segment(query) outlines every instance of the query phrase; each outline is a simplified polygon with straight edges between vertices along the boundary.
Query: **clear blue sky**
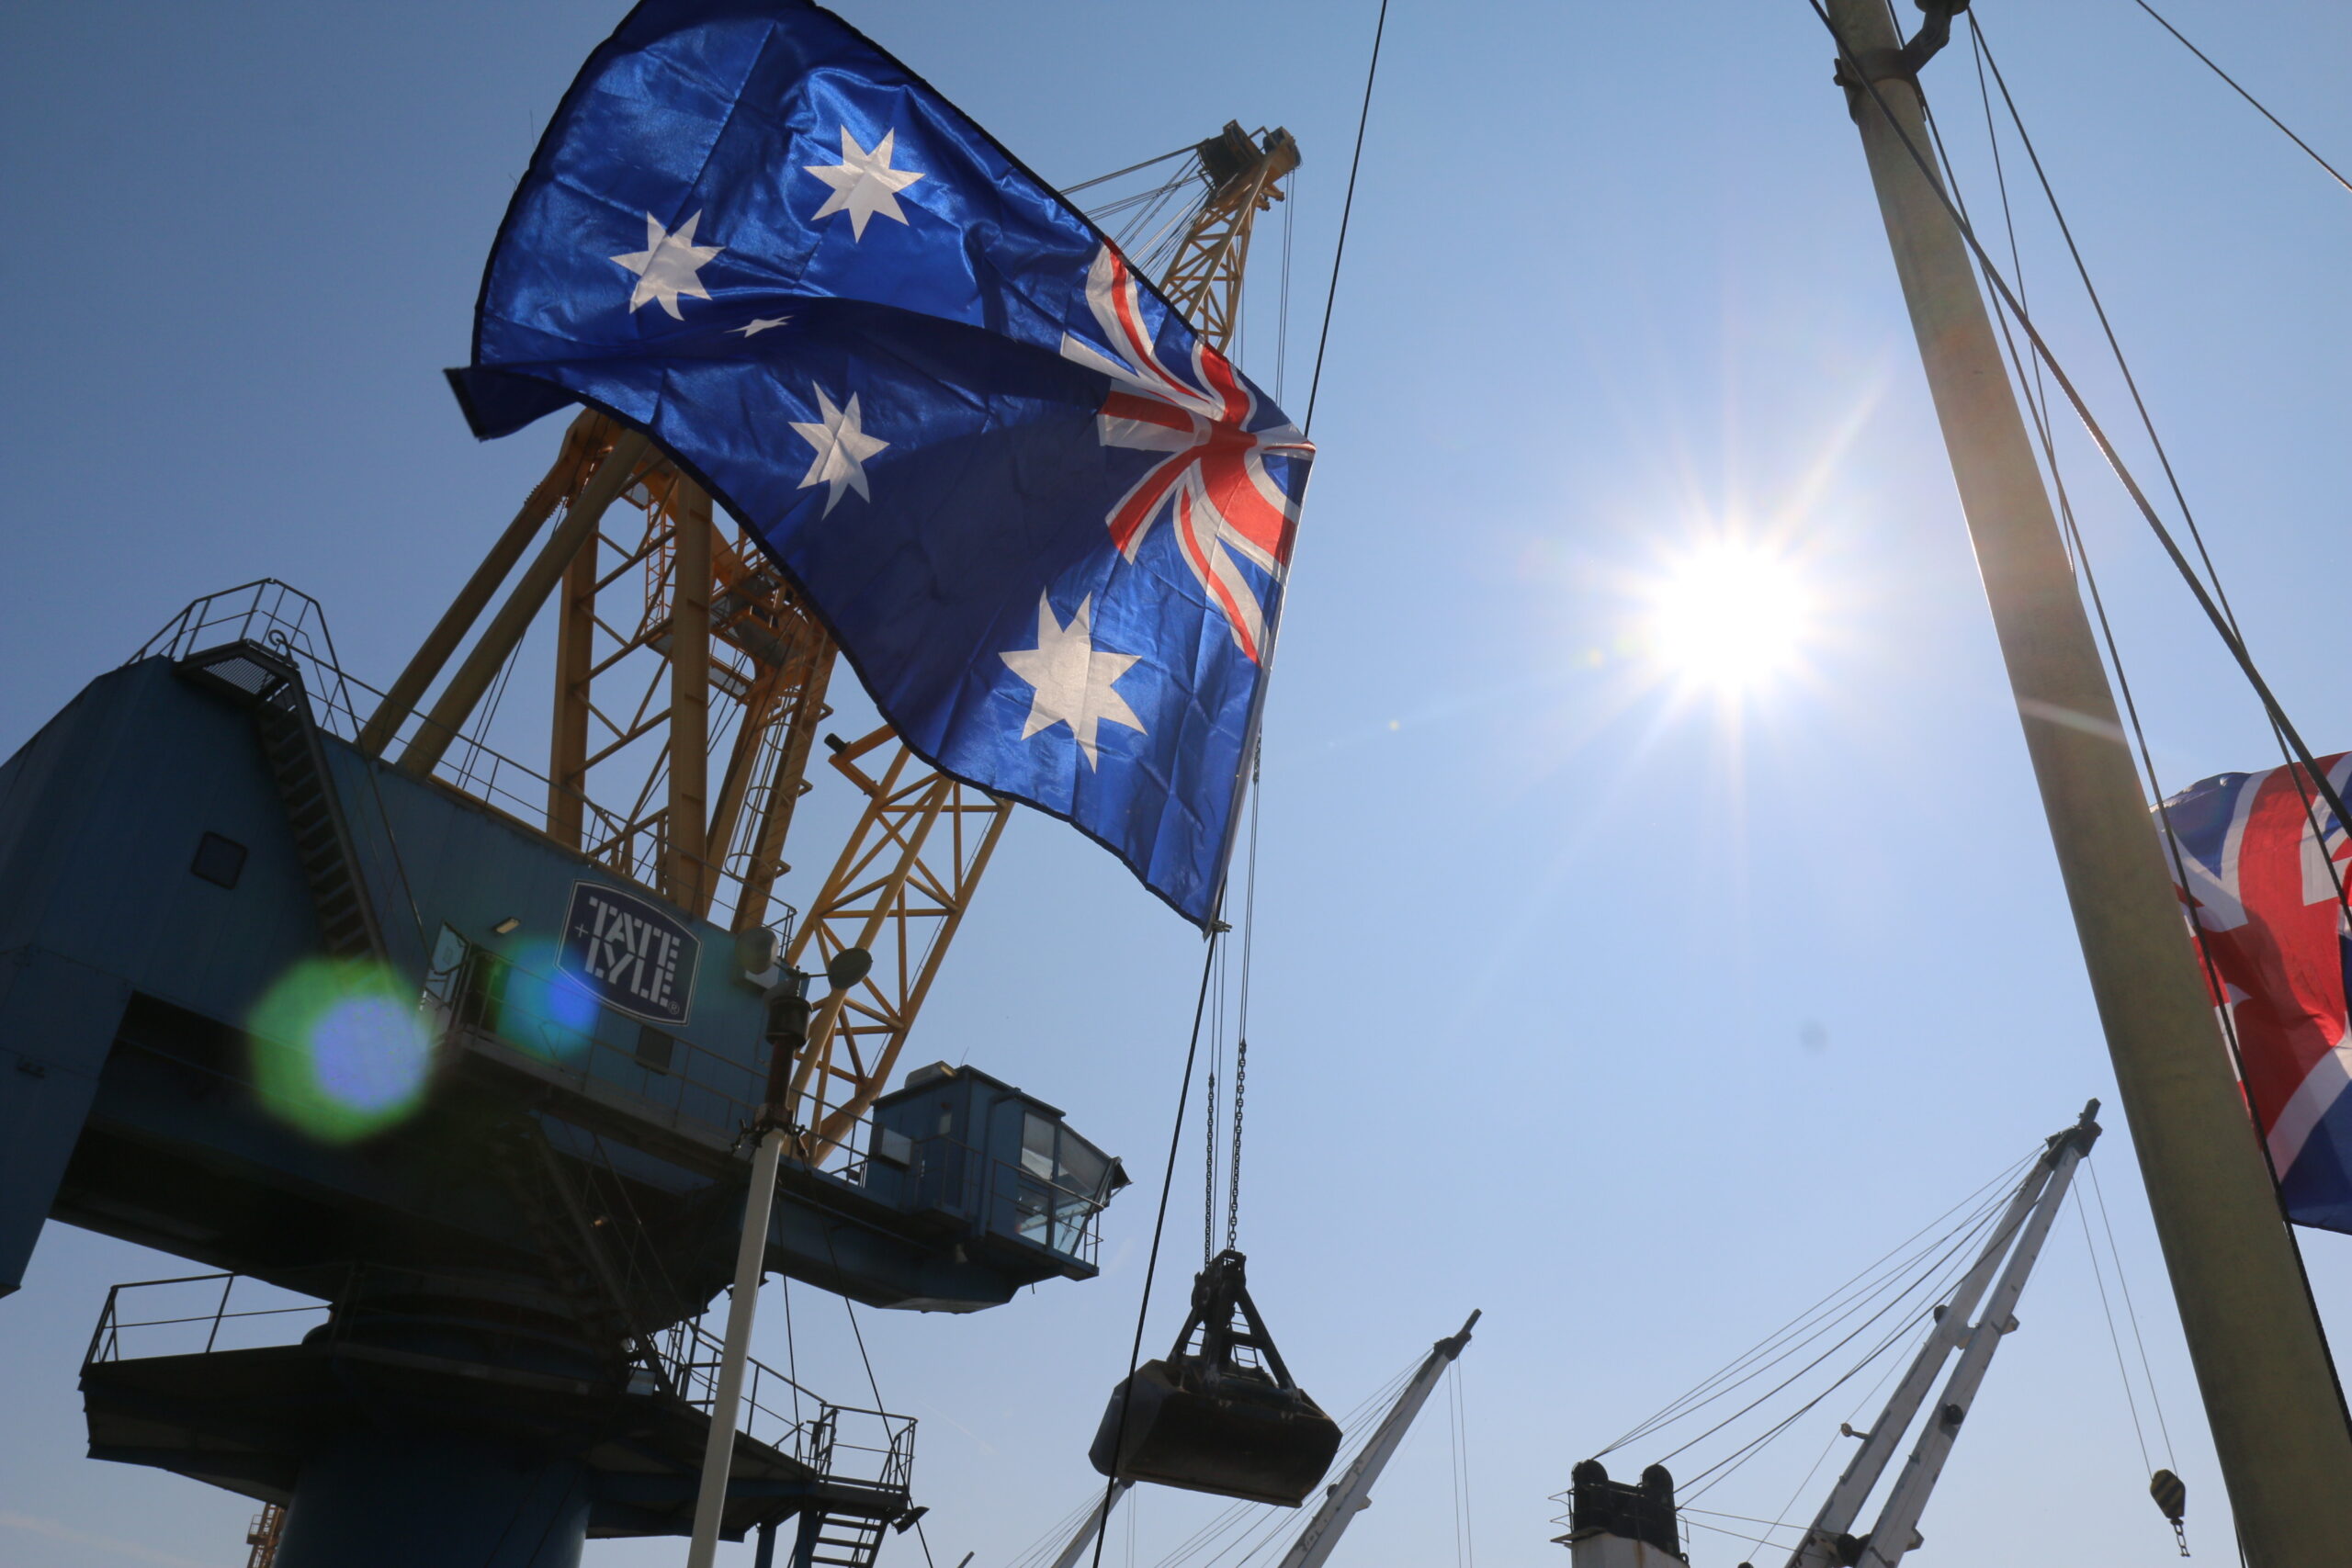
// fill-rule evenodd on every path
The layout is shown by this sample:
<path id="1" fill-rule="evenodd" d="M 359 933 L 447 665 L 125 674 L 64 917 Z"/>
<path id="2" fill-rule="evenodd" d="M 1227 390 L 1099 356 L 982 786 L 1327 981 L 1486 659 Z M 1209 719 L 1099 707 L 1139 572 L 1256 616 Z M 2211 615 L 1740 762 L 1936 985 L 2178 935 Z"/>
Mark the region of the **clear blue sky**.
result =
<path id="1" fill-rule="evenodd" d="M 1290 1361 L 1327 1404 L 1350 1406 L 1476 1305 L 1488 1314 L 1463 1366 L 1475 1550 L 1488 1565 L 1559 1563 L 1545 1498 L 1587 1455 L 2113 1089 L 1878 220 L 1818 26 L 1804 4 L 1396 3 L 1315 434 L 1321 446 L 1268 725 L 1244 1246 Z M 323 599 L 347 662 L 379 683 L 396 668 L 551 454 L 554 428 L 475 446 L 437 374 L 464 356 L 480 265 L 512 184 L 571 72 L 621 13 L 615 2 L 230 6 L 27 0 L 0 12 L 0 202 L 19 233 L 0 257 L 12 317 L 0 620 L 0 746 L 11 747 L 196 594 L 267 573 Z M 2352 744 L 2341 638 L 2351 202 L 2121 0 L 1980 1 L 2262 658 L 2316 745 Z M 852 0 L 844 10 L 1055 181 L 1071 182 L 1242 123 L 1288 125 L 1303 146 L 1288 383 L 1297 409 L 1340 203 L 1374 0 L 1198 0 L 1191 6 Z M 1074 833 L 1035 817 L 1015 825 L 909 1057 L 966 1058 L 1042 1094 L 1140 1171 L 1159 1169 L 1199 951 L 1186 929 Z M 1147 1179 L 1111 1210 L 1104 1275 L 971 1318 L 865 1316 L 885 1397 L 924 1419 L 918 1482 L 941 1567 L 1002 1565 L 1091 1483 L 1082 1451 L 1130 1334 L 1154 1192 Z M 2067 1217 L 1925 1522 L 1928 1564 L 2042 1560 L 2104 1568 L 2167 1562 L 2085 1254 Z M 180 1272 L 174 1260 L 52 1228 L 23 1294 L 0 1304 L 0 1561 L 57 1568 L 240 1562 L 246 1504 L 184 1480 L 85 1461 L 74 1370 L 107 1283 Z M 1772 538 L 1799 562 L 1818 604 L 1804 669 L 1725 716 L 1651 680 L 1629 651 L 1626 583 L 1725 528 Z M 2271 760 L 2256 712 L 2077 440 L 2067 457 L 2169 785 Z M 2352 158 L 2352 16 L 2315 0 L 2172 0 L 2177 18 L 2322 148 Z M 2204 1558 L 2229 1556 L 2223 1506 L 2120 1118 L 2099 1154 Z M 1442 1563 L 1455 1534 L 1446 1424 L 1435 1406 L 1340 1558 L 1362 1568 Z M 1730 1513 L 1778 1511 L 1826 1435 L 1823 1423 L 1711 1497 Z M 2095 340 L 2039 226 L 2028 266 L 2063 350 L 2088 366 Z M 845 1393 L 861 1382 L 832 1304 L 801 1292 L 801 1364 Z M 2352 1238 L 2308 1235 L 2312 1273 L 2338 1344 L 2352 1345 Z M 1970 170 L 1982 137 L 1969 63 L 1952 54 L 1928 79 Z M 1145 1506 L 1133 1562 L 1148 1568 L 1199 1509 L 1163 1495 Z M 668 1543 L 591 1545 L 592 1566 L 675 1562 Z M 1244 360 L 1273 380 L 1268 269 Z M 1180 1275 L 1198 1224 L 1196 1164 L 1170 1222 Z M 1700 1531 L 1694 1560 L 1729 1568 L 1743 1548 Z"/>

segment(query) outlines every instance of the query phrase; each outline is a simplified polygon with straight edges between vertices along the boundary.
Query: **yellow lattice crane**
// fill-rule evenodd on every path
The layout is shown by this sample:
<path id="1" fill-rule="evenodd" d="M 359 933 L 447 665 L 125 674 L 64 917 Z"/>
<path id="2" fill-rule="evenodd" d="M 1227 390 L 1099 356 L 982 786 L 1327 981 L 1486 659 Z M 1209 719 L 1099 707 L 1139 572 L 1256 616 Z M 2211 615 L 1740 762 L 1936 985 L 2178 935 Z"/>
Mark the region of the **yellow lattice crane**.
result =
<path id="1" fill-rule="evenodd" d="M 390 688 L 359 739 L 362 750 L 458 784 L 601 864 L 740 934 L 764 929 L 775 919 L 788 832 L 823 719 L 836 651 L 829 634 L 753 540 L 641 436 L 591 411 L 568 428 L 556 459 Z M 845 947 L 865 948 L 876 959 L 820 1044 L 797 1065 L 789 1107 L 812 1163 L 836 1150 L 888 1081 L 1009 818 L 1012 804 L 936 773 L 883 726 L 852 741 L 827 737 L 831 766 L 864 795 L 863 810 L 787 942 L 786 961 L 812 971 Z M 1254 219 L 1282 198 L 1299 152 L 1286 130 L 1249 134 L 1236 122 L 1184 152 L 1183 173 L 1154 195 L 1183 197 L 1138 262 L 1160 260 L 1164 293 L 1222 351 L 1234 335 Z M 548 751 L 544 777 L 526 775 L 477 743 L 485 698 L 494 702 L 524 637 L 552 600 L 557 629 Z"/>

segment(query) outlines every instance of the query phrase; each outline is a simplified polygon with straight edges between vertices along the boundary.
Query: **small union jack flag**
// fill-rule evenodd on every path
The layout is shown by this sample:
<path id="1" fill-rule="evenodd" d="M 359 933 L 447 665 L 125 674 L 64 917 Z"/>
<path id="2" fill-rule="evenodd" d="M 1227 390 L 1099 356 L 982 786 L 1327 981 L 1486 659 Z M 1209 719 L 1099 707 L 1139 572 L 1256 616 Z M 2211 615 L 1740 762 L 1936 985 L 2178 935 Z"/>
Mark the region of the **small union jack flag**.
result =
<path id="1" fill-rule="evenodd" d="M 1238 567 L 1245 561 L 1278 588 L 1287 570 L 1300 504 L 1267 470 L 1268 456 L 1311 457 L 1313 447 L 1287 419 L 1257 427 L 1261 417 L 1261 400 L 1224 355 L 1199 338 L 1193 341 L 1189 364 L 1181 369 L 1166 361 L 1145 326 L 1140 290 L 1123 257 L 1105 244 L 1089 271 L 1087 303 L 1115 359 L 1072 333 L 1064 337 L 1063 355 L 1114 378 L 1098 420 L 1102 442 L 1107 446 L 1165 453 L 1116 502 L 1106 519 L 1113 541 L 1130 563 L 1155 520 L 1172 512 L 1185 562 L 1227 619 L 1237 646 L 1254 662 L 1263 661 L 1268 621 L 1265 601 Z"/>
<path id="2" fill-rule="evenodd" d="M 2196 784 L 2166 801 L 2163 808 L 2183 854 L 2175 874 L 2211 963 L 2216 1005 L 2231 1022 L 2238 1043 L 2245 1092 L 2277 1174 L 2290 1218 L 2301 1224 L 2352 1233 L 2352 1021 L 2347 1016 L 2347 974 L 2352 972 L 2352 922 L 2346 922 L 2346 889 L 2352 882 L 2352 844 L 2301 768 L 2280 767 L 2255 773 L 2227 773 Z M 2352 788 L 2352 752 L 2319 760 L 2321 768 L 2340 793 Z"/>

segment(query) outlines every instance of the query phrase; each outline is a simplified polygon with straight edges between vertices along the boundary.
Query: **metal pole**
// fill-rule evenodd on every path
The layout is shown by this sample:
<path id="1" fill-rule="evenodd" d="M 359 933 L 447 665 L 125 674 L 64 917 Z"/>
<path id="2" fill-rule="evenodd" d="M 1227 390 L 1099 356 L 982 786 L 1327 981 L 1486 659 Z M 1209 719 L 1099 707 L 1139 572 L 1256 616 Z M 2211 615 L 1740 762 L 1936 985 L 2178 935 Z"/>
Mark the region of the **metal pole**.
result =
<path id="1" fill-rule="evenodd" d="M 779 1125 L 763 1132 L 756 1149 L 737 1258 L 736 1273 L 715 1388 L 688 1559 L 688 1568 L 711 1568 L 727 1495 L 743 1374 L 765 1257 L 766 1241 L 780 1162 L 790 1134 Z"/>
<path id="2" fill-rule="evenodd" d="M 1884 0 L 1826 0 L 1848 62 L 1842 67 L 1978 561 L 2233 1507 L 2255 1568 L 2304 1568 L 2339 1556 L 2352 1533 L 2352 1440 L 2265 1166 L 2222 1045 L 2086 615 L 1962 238 L 1913 152 L 1929 148 L 1921 95 L 1895 61 L 1899 42 Z"/>
<path id="3" fill-rule="evenodd" d="M 1371 1491 L 1441 1377 L 1466 1345 L 1481 1313 L 1475 1310 L 1456 1336 L 1436 1342 L 1409 1383 L 1392 1406 L 1374 1435 L 1338 1483 L 1328 1488 L 1326 1499 L 1283 1560 L 1278 1568 L 1322 1568 L 1354 1516 L 1371 1506 Z"/>
<path id="4" fill-rule="evenodd" d="M 793 1135 L 771 1105 L 763 1115 L 764 1126 L 756 1148 L 738 1250 L 735 1277 L 714 1392 L 686 1568 L 711 1568 L 725 1506 L 743 1375 L 754 1320 L 780 1165 Z M 817 1049 L 829 1032 L 846 992 L 835 990 L 820 1002 L 804 1050 Z"/>

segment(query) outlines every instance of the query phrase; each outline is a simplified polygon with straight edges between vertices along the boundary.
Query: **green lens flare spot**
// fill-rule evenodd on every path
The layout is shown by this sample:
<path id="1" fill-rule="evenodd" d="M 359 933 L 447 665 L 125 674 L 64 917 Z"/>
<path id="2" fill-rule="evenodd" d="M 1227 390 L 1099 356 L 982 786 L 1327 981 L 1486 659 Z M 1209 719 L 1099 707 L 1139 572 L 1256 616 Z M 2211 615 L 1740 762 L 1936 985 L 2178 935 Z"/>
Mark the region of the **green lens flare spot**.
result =
<path id="1" fill-rule="evenodd" d="M 371 961 L 314 959 L 297 965 L 270 988 L 248 1021 L 255 1082 L 270 1111 L 313 1136 L 336 1143 L 360 1138 L 394 1124 L 416 1110 L 429 1077 L 433 1053 L 431 1034 L 414 999 L 391 974 Z"/>

